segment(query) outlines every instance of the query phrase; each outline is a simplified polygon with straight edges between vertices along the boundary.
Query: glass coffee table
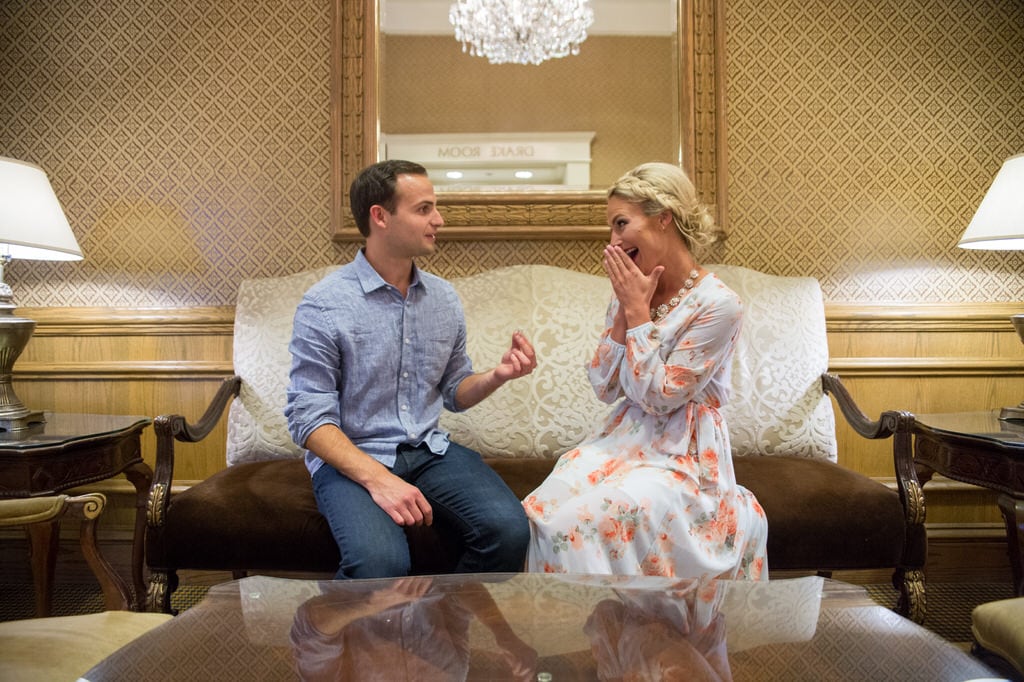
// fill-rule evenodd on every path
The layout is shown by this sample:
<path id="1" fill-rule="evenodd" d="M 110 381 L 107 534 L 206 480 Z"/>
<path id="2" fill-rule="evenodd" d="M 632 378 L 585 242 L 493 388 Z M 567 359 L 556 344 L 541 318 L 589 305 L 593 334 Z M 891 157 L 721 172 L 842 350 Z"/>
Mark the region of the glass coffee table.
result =
<path id="1" fill-rule="evenodd" d="M 700 680 L 968 680 L 994 676 L 983 664 L 924 628 L 874 603 L 862 588 L 814 576 L 759 583 L 541 574 L 438 575 L 385 580 L 313 581 L 255 576 L 212 587 L 204 601 L 115 652 L 83 677 L 89 680 L 194 680 L 198 679 L 325 680 L 362 679 L 407 680 L 512 679 L 516 680 L 673 679 Z"/>

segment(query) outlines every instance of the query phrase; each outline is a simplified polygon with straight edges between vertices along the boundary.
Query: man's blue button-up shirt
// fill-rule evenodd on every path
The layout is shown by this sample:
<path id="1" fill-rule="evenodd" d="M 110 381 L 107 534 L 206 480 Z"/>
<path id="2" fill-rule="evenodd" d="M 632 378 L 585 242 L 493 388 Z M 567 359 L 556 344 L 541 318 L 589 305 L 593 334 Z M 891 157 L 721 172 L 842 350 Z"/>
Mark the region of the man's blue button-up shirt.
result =
<path id="1" fill-rule="evenodd" d="M 352 262 L 337 269 L 307 291 L 295 313 L 291 344 L 292 364 L 285 412 L 293 440 L 301 446 L 315 429 L 325 424 L 336 424 L 354 444 L 386 466 L 392 467 L 399 444 L 424 445 L 437 455 L 446 453 L 449 434 L 437 427 L 442 407 L 456 412 L 455 393 L 459 383 L 474 372 L 466 350 L 466 329 L 461 304 L 450 282 L 415 268 L 406 297 L 380 277 L 360 251 Z M 307 450 L 305 460 L 311 475 L 323 464 L 323 460 Z"/>

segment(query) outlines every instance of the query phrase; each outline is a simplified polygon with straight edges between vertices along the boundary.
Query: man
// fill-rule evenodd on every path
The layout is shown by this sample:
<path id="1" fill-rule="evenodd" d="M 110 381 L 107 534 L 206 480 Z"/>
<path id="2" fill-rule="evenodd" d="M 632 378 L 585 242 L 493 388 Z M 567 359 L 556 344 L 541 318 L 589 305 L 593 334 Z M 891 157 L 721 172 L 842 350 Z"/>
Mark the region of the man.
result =
<path id="1" fill-rule="evenodd" d="M 460 572 L 521 571 L 529 539 L 529 526 L 519 500 L 477 453 L 451 441 L 438 425 L 441 409 L 464 410 L 480 402 L 507 381 L 529 374 L 536 366 L 535 352 L 523 334 L 514 332 L 509 349 L 493 369 L 475 374 L 465 350 L 466 328 L 460 301 L 449 282 L 417 269 L 413 259 L 434 253 L 438 230 L 443 224 L 432 185 L 422 165 L 392 159 L 365 168 L 350 186 L 351 210 L 366 244 L 352 261 L 311 287 L 296 310 L 291 345 L 292 363 L 286 413 L 292 438 L 306 450 L 305 459 L 319 508 L 331 527 L 342 557 L 336 579 L 407 576 L 412 562 L 403 527 L 440 522 L 461 535 L 465 549 L 455 569 Z"/>

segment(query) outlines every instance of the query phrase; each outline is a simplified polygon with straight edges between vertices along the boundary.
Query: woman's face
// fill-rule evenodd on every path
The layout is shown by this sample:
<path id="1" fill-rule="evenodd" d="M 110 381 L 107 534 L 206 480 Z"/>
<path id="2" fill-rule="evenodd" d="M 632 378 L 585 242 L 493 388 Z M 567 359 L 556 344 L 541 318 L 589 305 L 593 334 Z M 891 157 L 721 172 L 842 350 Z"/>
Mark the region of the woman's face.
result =
<path id="1" fill-rule="evenodd" d="M 634 203 L 617 196 L 611 196 L 607 204 L 607 221 L 611 230 L 610 245 L 619 247 L 627 254 L 644 274 L 649 274 L 656 265 L 665 263 L 665 254 L 670 242 L 667 228 L 672 225 L 670 212 L 666 210 L 655 216 L 645 215 L 640 204 Z"/>

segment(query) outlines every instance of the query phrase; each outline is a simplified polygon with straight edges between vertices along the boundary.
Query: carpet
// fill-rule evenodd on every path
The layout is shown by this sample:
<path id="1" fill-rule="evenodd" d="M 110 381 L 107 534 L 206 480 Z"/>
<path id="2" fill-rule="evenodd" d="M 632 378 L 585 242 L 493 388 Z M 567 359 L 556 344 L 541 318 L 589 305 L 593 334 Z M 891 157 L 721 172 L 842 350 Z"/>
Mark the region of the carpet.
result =
<path id="1" fill-rule="evenodd" d="M 975 606 L 991 601 L 1012 598 L 1014 595 L 1010 583 L 927 583 L 926 588 L 927 607 L 925 627 L 950 642 L 961 643 L 972 641 L 971 624 L 971 613 Z M 896 592 L 889 584 L 864 585 L 873 601 L 888 608 L 894 608 L 896 601 Z"/>
<path id="2" fill-rule="evenodd" d="M 103 596 L 98 586 L 83 584 L 64 584 L 59 582 L 53 587 L 52 616 L 63 616 L 102 612 L 104 608 Z M 35 595 L 32 588 L 23 584 L 0 584 L 0 621 L 17 620 L 35 617 Z M 182 585 L 172 594 L 171 607 L 179 612 L 199 603 L 206 594 L 209 586 L 201 585 Z"/>
<path id="3" fill-rule="evenodd" d="M 978 604 L 1014 597 L 1009 583 L 928 583 L 927 588 L 927 616 L 925 627 L 952 643 L 971 642 L 971 612 Z M 103 599 L 98 587 L 79 584 L 60 584 L 54 586 L 53 615 L 60 616 L 103 611 Z M 0 621 L 30 618 L 34 616 L 34 592 L 24 584 L 0 584 Z M 182 585 L 172 594 L 171 607 L 179 612 L 187 609 L 201 601 L 209 587 L 204 585 Z M 873 601 L 888 608 L 895 607 L 896 593 L 888 584 L 870 584 L 864 586 Z"/>

